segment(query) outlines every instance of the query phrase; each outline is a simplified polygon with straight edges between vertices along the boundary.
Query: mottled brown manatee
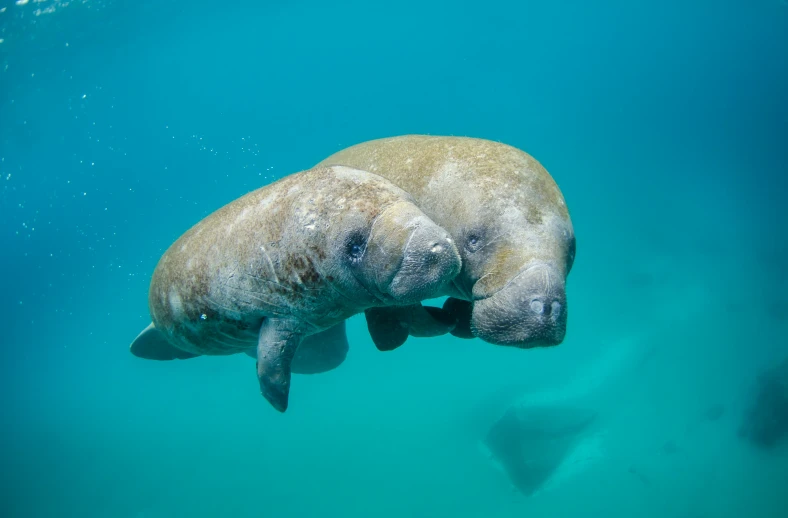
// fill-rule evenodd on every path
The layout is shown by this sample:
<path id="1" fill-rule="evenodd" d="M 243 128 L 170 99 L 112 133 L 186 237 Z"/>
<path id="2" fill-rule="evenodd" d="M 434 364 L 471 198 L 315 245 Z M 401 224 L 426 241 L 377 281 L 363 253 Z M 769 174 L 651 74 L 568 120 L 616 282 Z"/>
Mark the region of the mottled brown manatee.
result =
<path id="1" fill-rule="evenodd" d="M 565 337 L 567 318 L 566 281 L 575 257 L 575 235 L 564 197 L 553 179 L 537 160 L 519 149 L 489 140 L 459 137 L 408 135 L 365 142 L 342 150 L 322 161 L 319 165 L 343 165 L 371 171 L 389 180 L 409 193 L 426 214 L 450 233 L 462 257 L 462 271 L 441 293 L 450 297 L 443 306 L 444 317 L 431 307 L 428 314 L 418 305 L 408 308 L 373 308 L 366 311 L 367 323 L 376 345 L 382 349 L 392 349 L 402 344 L 409 334 L 419 336 L 439 334 L 439 328 L 466 339 L 475 336 L 487 342 L 524 348 L 560 344 Z M 424 323 L 430 316 L 439 318 L 427 333 Z"/>
<path id="2" fill-rule="evenodd" d="M 337 347 L 347 347 L 342 320 L 371 307 L 409 305 L 442 292 L 461 268 L 460 256 L 448 233 L 427 217 L 404 191 L 377 175 L 347 167 L 320 167 L 293 174 L 231 202 L 193 226 L 165 252 L 154 271 L 148 295 L 152 322 L 131 344 L 131 353 L 143 358 L 165 360 L 206 355 L 225 355 L 243 352 L 256 345 L 258 379 L 263 396 L 278 410 L 284 412 L 288 404 L 292 363 L 303 340 L 311 344 L 310 356 L 319 355 L 323 343 L 335 358 Z"/>

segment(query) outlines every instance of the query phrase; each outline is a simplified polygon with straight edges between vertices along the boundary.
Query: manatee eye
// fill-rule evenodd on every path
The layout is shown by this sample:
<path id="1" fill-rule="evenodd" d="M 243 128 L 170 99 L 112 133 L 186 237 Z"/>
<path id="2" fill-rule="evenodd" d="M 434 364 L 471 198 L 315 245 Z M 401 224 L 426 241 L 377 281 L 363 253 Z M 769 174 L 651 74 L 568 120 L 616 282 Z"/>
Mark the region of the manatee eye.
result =
<path id="1" fill-rule="evenodd" d="M 349 238 L 346 244 L 346 256 L 350 259 L 351 263 L 356 264 L 360 261 L 364 254 L 366 242 L 363 236 L 359 233 L 353 233 Z"/>
<path id="2" fill-rule="evenodd" d="M 475 234 L 470 234 L 467 239 L 466 247 L 469 252 L 474 252 L 480 248 L 481 244 L 481 240 L 479 236 Z"/>

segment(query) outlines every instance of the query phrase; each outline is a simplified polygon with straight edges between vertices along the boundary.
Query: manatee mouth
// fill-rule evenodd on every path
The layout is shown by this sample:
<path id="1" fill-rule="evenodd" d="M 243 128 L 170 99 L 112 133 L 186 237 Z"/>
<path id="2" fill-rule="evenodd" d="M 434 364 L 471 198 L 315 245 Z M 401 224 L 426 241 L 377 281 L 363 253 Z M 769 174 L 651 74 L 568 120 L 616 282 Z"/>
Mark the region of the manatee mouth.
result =
<path id="1" fill-rule="evenodd" d="M 525 266 L 502 286 L 496 290 L 489 293 L 479 294 L 479 286 L 484 277 L 473 286 L 471 300 L 478 301 L 488 299 L 505 290 L 511 285 L 523 277 L 534 273 L 539 270 L 547 270 L 548 271 L 552 269 L 544 263 L 536 263 Z"/>
<path id="2" fill-rule="evenodd" d="M 488 343 L 525 348 L 553 346 L 561 343 L 565 339 L 567 318 L 567 308 L 564 278 L 548 265 L 538 264 L 525 269 L 507 283 L 503 288 L 486 297 L 474 300 L 470 326 L 474 335 Z"/>
<path id="3" fill-rule="evenodd" d="M 436 226 L 418 227 L 411 235 L 405 247 L 400 267 L 388 287 L 388 293 L 395 299 L 398 304 L 411 304 L 438 295 L 441 290 L 451 282 L 461 269 L 461 260 L 457 249 L 448 233 Z"/>

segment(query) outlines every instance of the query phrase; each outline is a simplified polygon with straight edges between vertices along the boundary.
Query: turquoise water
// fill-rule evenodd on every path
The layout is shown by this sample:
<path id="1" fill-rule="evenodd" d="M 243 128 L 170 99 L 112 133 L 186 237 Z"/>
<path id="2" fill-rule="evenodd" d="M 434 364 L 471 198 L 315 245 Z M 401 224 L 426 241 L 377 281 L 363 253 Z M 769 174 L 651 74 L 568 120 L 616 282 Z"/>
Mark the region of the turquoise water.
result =
<path id="1" fill-rule="evenodd" d="M 157 518 L 175 516 L 507 517 L 511 516 L 788 517 L 788 448 L 759 449 L 737 437 L 758 373 L 788 356 L 788 275 L 785 270 L 788 179 L 788 6 L 778 0 L 627 2 L 528 1 L 520 2 L 236 2 L 2 1 L 0 16 L 0 313 L 3 317 L 0 353 L 0 516 Z M 129 354 L 127 345 L 148 322 L 147 289 L 153 267 L 167 246 L 197 220 L 247 191 L 306 168 L 345 146 L 370 139 L 409 133 L 468 135 L 501 141 L 529 152 L 551 172 L 567 199 L 578 240 L 577 258 L 567 286 L 570 311 L 567 339 L 556 349 L 519 350 L 452 338 L 413 339 L 391 354 L 376 351 L 359 316 L 349 320 L 350 355 L 336 372 L 296 379 L 287 413 L 279 415 L 260 397 L 252 360 L 244 355 L 166 363 L 140 361 Z M 542 490 L 529 497 L 519 494 L 479 442 L 513 395 L 545 402 L 579 401 L 599 412 L 598 421 Z"/>

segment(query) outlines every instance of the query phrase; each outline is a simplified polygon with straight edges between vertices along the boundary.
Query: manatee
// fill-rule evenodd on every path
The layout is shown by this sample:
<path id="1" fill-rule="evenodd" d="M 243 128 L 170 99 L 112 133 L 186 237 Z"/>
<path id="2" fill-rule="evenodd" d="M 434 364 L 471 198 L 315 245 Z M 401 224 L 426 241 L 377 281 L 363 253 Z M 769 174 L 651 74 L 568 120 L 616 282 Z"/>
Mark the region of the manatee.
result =
<path id="1" fill-rule="evenodd" d="M 768 449 L 788 440 L 788 356 L 778 364 L 760 373 L 757 377 L 756 387 L 746 410 L 742 417 L 742 422 L 738 431 L 739 437 L 748 440 L 756 446 Z"/>
<path id="2" fill-rule="evenodd" d="M 442 308 L 426 310 L 419 304 L 404 313 L 412 317 L 421 313 L 420 317 L 402 321 L 403 308 L 392 310 L 381 308 L 367 310 L 367 324 L 378 349 L 391 350 L 402 344 L 408 336 L 428 336 L 448 332 L 463 339 L 477 337 L 489 343 L 526 348 L 561 344 L 565 337 L 567 320 L 566 280 L 574 262 L 576 246 L 574 230 L 565 200 L 555 181 L 539 162 L 525 152 L 505 144 L 482 139 L 460 137 L 407 135 L 364 142 L 342 150 L 321 161 L 319 165 L 342 165 L 367 170 L 386 178 L 412 195 L 421 210 L 450 233 L 462 256 L 462 271 L 440 294 L 449 296 Z M 424 323 L 435 317 L 432 329 Z M 436 309 L 444 312 L 439 318 Z M 419 321 L 416 329 L 410 324 Z"/>
<path id="3" fill-rule="evenodd" d="M 311 343 L 310 357 L 319 356 L 321 345 L 327 344 L 329 363 L 336 360 L 336 347 L 347 347 L 342 321 L 371 307 L 411 305 L 444 290 L 461 268 L 460 256 L 449 234 L 425 215 L 406 192 L 377 175 L 350 167 L 318 167 L 290 175 L 233 201 L 200 221 L 171 245 L 158 262 L 152 276 L 148 299 L 152 322 L 131 344 L 131 353 L 142 358 L 161 360 L 182 359 L 203 355 L 230 355 L 256 347 L 258 380 L 263 396 L 280 412 L 287 410 L 293 361 L 303 340 Z"/>
<path id="4" fill-rule="evenodd" d="M 592 469 L 623 470 L 644 484 L 649 484 L 648 465 L 643 466 L 640 458 L 636 467 L 627 460 L 633 445 L 642 453 L 641 441 L 650 442 L 655 435 L 641 434 L 640 439 L 631 437 L 626 445 L 621 444 L 622 435 L 615 432 L 622 429 L 628 437 L 632 432 L 630 426 L 646 428 L 652 407 L 636 389 L 655 367 L 653 363 L 656 352 L 663 352 L 667 334 L 652 335 L 654 327 L 644 334 L 620 337 L 605 343 L 597 357 L 586 362 L 565 379 L 549 377 L 549 381 L 524 380 L 517 386 L 500 386 L 470 405 L 472 421 L 467 426 L 482 454 L 506 475 L 512 485 L 524 495 L 531 496 L 548 489 L 553 489 Z M 642 410 L 642 415 L 632 415 L 633 408 Z M 627 464 L 620 465 L 618 459 L 626 460 Z"/>
<path id="5" fill-rule="evenodd" d="M 531 496 L 544 486 L 572 453 L 582 439 L 582 434 L 596 418 L 596 413 L 593 409 L 560 405 L 530 406 L 515 406 L 509 408 L 493 425 L 483 439 L 482 446 L 490 453 L 490 458 L 500 466 L 514 486 L 524 495 Z"/>

